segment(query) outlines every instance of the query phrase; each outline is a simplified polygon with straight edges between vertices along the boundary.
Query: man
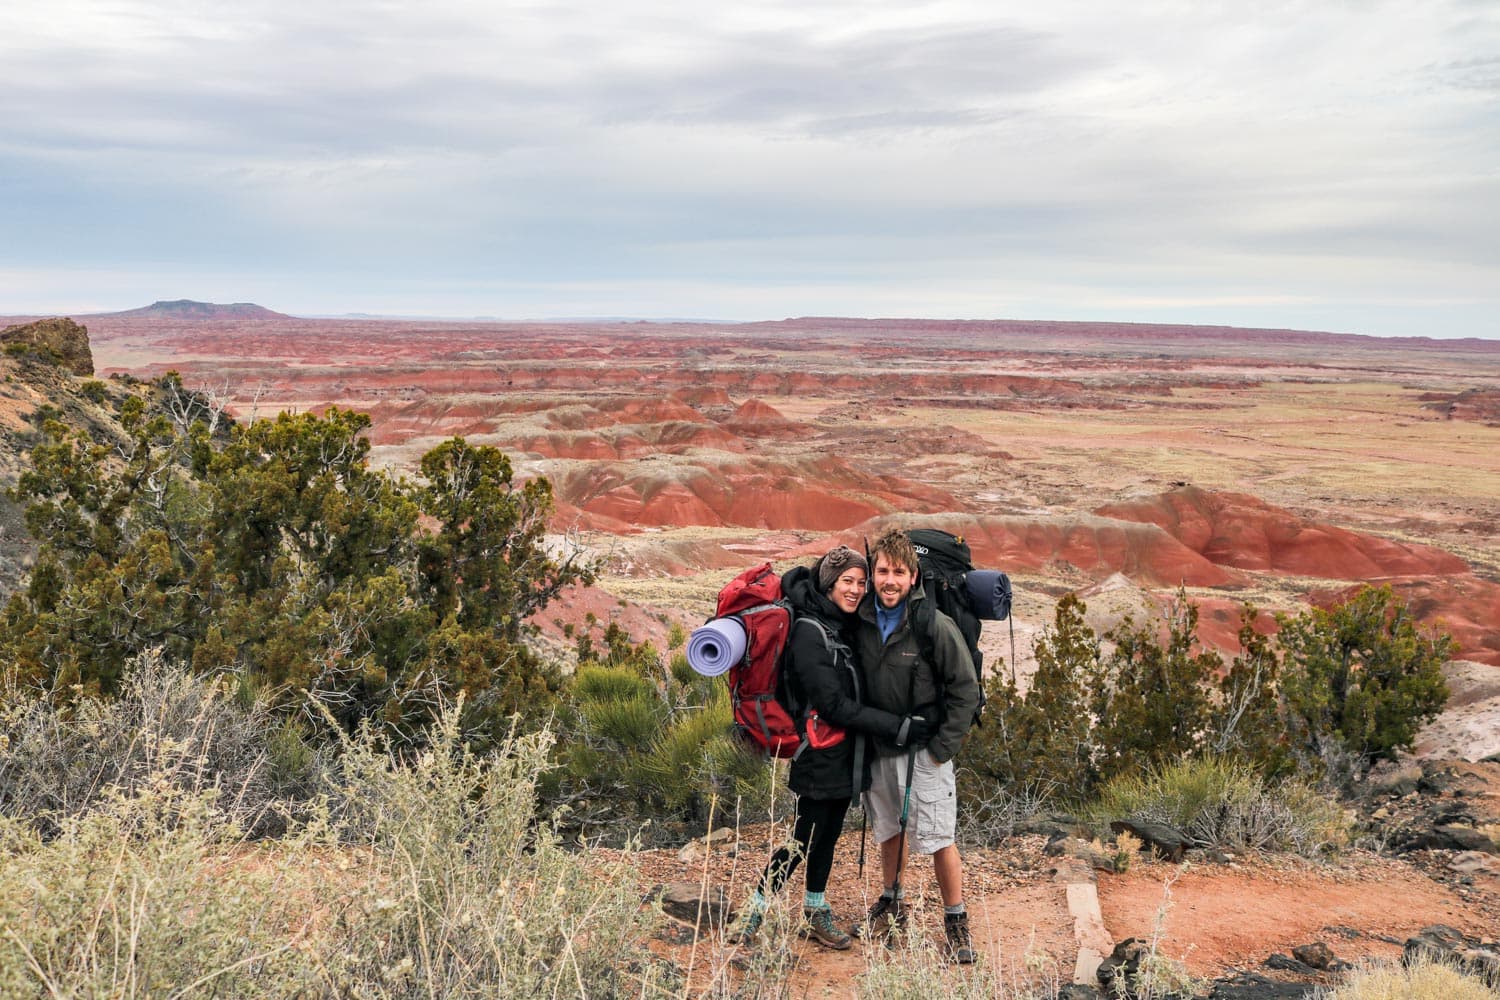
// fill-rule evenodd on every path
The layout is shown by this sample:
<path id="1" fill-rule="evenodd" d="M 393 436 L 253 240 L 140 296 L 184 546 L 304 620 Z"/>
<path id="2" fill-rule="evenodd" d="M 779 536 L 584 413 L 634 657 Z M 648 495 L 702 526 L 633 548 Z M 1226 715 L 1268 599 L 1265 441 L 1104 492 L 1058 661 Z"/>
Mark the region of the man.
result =
<path id="1" fill-rule="evenodd" d="M 871 590 L 859 605 L 858 650 L 866 677 L 868 705 L 902 716 L 920 716 L 936 724 L 934 734 L 924 747 L 903 748 L 888 740 L 877 740 L 871 788 L 866 796 L 866 808 L 880 852 L 884 891 L 869 911 L 868 922 L 872 929 L 901 928 L 907 919 L 904 890 L 897 885 L 905 847 L 933 856 L 936 876 L 945 909 L 944 927 L 949 958 L 962 964 L 976 961 L 963 897 L 961 860 L 955 841 L 957 805 L 953 759 L 976 713 L 980 696 L 972 662 L 962 635 L 951 618 L 923 604 L 927 599 L 918 575 L 918 558 L 906 532 L 890 527 L 879 536 L 871 549 Z M 903 839 L 901 821 L 904 801 L 908 814 Z M 918 634 L 924 623 L 928 625 L 926 638 Z"/>

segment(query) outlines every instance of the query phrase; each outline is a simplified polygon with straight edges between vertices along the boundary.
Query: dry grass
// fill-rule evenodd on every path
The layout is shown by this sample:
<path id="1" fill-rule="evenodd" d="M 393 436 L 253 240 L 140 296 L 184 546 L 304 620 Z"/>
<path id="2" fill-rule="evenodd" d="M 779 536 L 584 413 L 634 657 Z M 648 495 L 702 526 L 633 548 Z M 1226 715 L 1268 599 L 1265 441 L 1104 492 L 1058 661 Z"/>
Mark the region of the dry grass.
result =
<path id="1" fill-rule="evenodd" d="M 1340 986 L 1332 990 L 1318 990 L 1317 1000 L 1500 1000 L 1500 990 L 1487 986 L 1482 980 L 1462 974 L 1448 965 L 1423 960 L 1408 966 L 1382 966 L 1365 968 L 1354 973 Z"/>

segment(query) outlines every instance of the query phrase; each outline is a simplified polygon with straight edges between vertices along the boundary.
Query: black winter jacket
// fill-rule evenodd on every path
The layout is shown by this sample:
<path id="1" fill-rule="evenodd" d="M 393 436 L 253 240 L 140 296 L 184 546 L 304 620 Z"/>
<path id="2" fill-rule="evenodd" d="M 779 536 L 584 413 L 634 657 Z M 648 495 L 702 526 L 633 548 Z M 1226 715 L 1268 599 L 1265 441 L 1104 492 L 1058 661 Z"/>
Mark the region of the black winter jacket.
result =
<path id="1" fill-rule="evenodd" d="M 866 701 L 892 713 L 935 715 L 940 728 L 926 748 L 940 764 L 956 755 L 978 707 L 979 687 L 967 647 L 953 619 L 934 609 L 931 638 L 935 663 L 930 663 L 923 657 L 923 645 L 913 631 L 912 606 L 927 599 L 920 579 L 907 599 L 905 617 L 888 639 L 883 641 L 876 617 L 876 595 L 866 594 L 856 613 L 856 649 L 866 685 Z M 880 733 L 877 750 L 882 755 L 897 755 L 906 751 Z"/>
<path id="2" fill-rule="evenodd" d="M 870 787 L 870 765 L 875 753 L 869 737 L 896 738 L 903 718 L 862 704 L 862 676 L 852 654 L 854 616 L 844 614 L 816 586 L 811 569 L 797 566 L 782 577 L 782 590 L 794 610 L 794 621 L 782 675 L 805 742 L 790 766 L 789 785 L 793 792 L 815 799 L 852 798 Z M 824 721 L 846 729 L 844 740 L 831 748 L 815 749 L 806 743 L 806 720 L 813 710 Z"/>

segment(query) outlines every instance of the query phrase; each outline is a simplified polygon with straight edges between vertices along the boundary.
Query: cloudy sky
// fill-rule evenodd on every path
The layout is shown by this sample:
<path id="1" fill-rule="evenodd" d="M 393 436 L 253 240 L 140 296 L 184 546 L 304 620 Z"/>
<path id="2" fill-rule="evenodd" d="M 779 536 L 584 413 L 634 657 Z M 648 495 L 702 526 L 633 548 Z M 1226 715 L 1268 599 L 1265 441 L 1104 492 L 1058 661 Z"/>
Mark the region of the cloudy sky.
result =
<path id="1" fill-rule="evenodd" d="M 1500 0 L 1026 0 L 795 0 L 714 5 L 647 0 L 529 3 L 475 0 L 10 0 L 0 7 L 0 313 L 83 312 L 135 307 L 163 297 L 255 302 L 289 313 L 529 317 L 618 316 L 750 319 L 811 315 L 1088 319 L 1274 326 L 1376 334 L 1500 337 Z"/>

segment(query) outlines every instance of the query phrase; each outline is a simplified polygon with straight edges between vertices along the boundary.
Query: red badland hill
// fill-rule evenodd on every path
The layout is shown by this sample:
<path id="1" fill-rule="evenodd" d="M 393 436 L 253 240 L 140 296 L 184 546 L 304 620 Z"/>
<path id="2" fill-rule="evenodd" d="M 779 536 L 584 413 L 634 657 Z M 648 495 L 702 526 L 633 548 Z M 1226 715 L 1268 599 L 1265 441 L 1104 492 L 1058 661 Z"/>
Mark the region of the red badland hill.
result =
<path id="1" fill-rule="evenodd" d="M 1500 431 L 1482 420 L 1484 401 L 1500 390 L 1500 342 L 1397 340 L 1291 331 L 1105 324 L 809 319 L 738 325 L 425 323 L 247 318 L 155 307 L 89 321 L 98 366 L 147 375 L 174 367 L 190 382 L 227 390 L 239 414 L 340 405 L 372 413 L 376 460 L 410 469 L 423 450 L 455 432 L 508 451 L 521 475 L 547 475 L 558 497 L 559 521 L 615 554 L 612 572 L 631 577 L 707 573 L 673 613 L 700 619 L 718 573 L 739 561 L 816 552 L 833 532 L 856 539 L 892 519 L 941 525 L 966 533 L 981 563 L 1012 571 L 1023 594 L 1054 594 L 1120 573 L 1159 591 L 1184 585 L 1222 618 L 1243 599 L 1278 608 L 1323 580 L 1332 590 L 1375 579 L 1398 582 L 1428 621 L 1449 621 L 1473 655 L 1492 657 L 1497 630 L 1485 596 L 1500 576 Z"/>
<path id="2" fill-rule="evenodd" d="M 1252 496 L 1236 493 L 1217 493 L 1189 486 L 1164 494 L 1104 505 L 1095 511 L 1102 516 L 1157 525 L 1212 563 L 1239 569 L 1342 579 L 1377 579 L 1396 576 L 1429 576 L 1469 572 L 1463 559 L 1430 546 L 1405 543 L 1350 531 L 1333 525 L 1314 522 Z"/>

